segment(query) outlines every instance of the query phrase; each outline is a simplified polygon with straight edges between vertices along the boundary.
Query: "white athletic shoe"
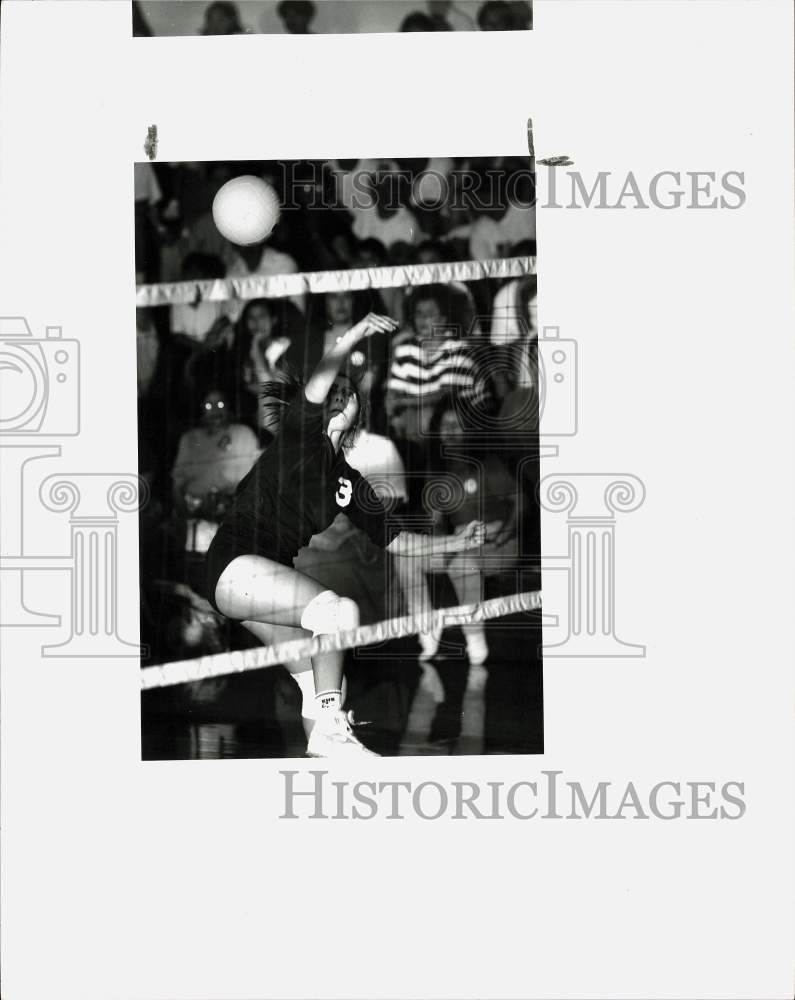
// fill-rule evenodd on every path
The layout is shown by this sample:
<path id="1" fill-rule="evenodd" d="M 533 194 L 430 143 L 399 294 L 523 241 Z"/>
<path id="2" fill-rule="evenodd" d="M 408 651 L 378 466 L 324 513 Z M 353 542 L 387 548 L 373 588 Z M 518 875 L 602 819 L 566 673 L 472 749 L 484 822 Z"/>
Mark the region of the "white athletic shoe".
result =
<path id="1" fill-rule="evenodd" d="M 366 748 L 354 735 L 349 720 L 349 713 L 338 711 L 321 711 L 309 737 L 306 756 L 317 758 L 381 756 Z"/>

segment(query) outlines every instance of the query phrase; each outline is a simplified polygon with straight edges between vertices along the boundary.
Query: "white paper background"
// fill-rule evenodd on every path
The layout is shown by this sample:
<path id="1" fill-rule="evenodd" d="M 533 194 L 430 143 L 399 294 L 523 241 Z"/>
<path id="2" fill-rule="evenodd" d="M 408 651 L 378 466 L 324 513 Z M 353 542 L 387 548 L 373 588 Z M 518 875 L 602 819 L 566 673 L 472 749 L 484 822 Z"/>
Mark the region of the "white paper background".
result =
<path id="1" fill-rule="evenodd" d="M 631 472 L 645 481 L 648 502 L 618 523 L 617 628 L 623 639 L 648 645 L 646 660 L 550 660 L 545 668 L 546 753 L 543 758 L 422 758 L 379 761 L 379 777 L 517 781 L 554 768 L 579 781 L 744 780 L 748 810 L 742 822 L 281 821 L 281 761 L 140 763 L 137 662 L 39 660 L 40 645 L 64 637 L 60 630 L 3 630 L 3 996 L 22 998 L 543 997 L 783 998 L 792 996 L 792 383 L 792 13 L 789 3 L 536 2 L 534 32 L 511 35 L 266 37 L 133 40 L 127 3 L 4 3 L 2 14 L 2 315 L 25 315 L 37 336 L 51 323 L 82 342 L 83 432 L 67 440 L 52 471 L 136 471 L 132 171 L 150 123 L 158 124 L 161 159 L 522 154 L 527 116 L 535 120 L 537 155 L 568 153 L 586 178 L 602 170 L 648 178 L 659 170 L 744 170 L 748 202 L 741 211 L 538 211 L 540 318 L 580 344 L 581 431 L 543 472 Z M 124 516 L 119 560 L 127 568 L 119 632 L 131 640 L 137 634 L 136 519 Z M 34 508 L 30 550 L 67 553 L 66 520 Z M 58 573 L 31 588 L 32 607 L 63 614 L 68 594 Z M 565 522 L 551 514 L 544 521 L 546 552 L 565 552 Z"/>

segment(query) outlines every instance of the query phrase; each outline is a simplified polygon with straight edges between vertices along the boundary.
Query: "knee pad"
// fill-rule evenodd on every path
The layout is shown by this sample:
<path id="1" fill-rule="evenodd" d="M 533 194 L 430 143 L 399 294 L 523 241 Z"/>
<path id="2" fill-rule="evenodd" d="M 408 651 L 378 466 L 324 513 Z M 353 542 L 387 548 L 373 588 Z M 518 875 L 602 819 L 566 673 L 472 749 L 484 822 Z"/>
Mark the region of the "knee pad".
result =
<path id="1" fill-rule="evenodd" d="M 359 614 L 358 607 L 353 600 L 338 596 L 333 590 L 327 590 L 316 596 L 306 607 L 301 618 L 301 626 L 312 632 L 314 636 L 333 633 L 338 631 L 357 628 L 359 624 Z"/>

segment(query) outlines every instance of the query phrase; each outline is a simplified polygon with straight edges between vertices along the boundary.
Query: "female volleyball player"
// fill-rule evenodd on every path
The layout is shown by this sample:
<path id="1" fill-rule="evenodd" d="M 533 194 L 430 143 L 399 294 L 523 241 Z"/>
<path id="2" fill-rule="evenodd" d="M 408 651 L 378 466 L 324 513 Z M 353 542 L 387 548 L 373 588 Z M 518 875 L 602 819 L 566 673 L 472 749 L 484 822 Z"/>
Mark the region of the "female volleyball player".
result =
<path id="1" fill-rule="evenodd" d="M 208 552 L 208 598 L 222 615 L 240 622 L 266 643 L 273 637 L 269 626 L 299 627 L 315 636 L 358 627 L 359 615 L 357 605 L 292 568 L 292 560 L 310 538 L 326 529 L 340 511 L 392 554 L 413 555 L 450 553 L 480 546 L 485 538 L 483 524 L 474 521 L 460 534 L 443 538 L 404 532 L 388 520 L 385 507 L 364 478 L 346 462 L 341 446 L 354 435 L 362 406 L 356 386 L 339 370 L 351 349 L 374 333 L 392 334 L 399 325 L 390 318 L 371 313 L 345 333 L 327 353 L 289 407 L 274 440 L 239 485 L 235 499 Z M 372 754 L 354 736 L 342 704 L 343 653 L 334 651 L 313 656 L 311 672 L 295 673 L 304 698 L 303 716 L 315 717 L 306 753 L 314 757 Z"/>

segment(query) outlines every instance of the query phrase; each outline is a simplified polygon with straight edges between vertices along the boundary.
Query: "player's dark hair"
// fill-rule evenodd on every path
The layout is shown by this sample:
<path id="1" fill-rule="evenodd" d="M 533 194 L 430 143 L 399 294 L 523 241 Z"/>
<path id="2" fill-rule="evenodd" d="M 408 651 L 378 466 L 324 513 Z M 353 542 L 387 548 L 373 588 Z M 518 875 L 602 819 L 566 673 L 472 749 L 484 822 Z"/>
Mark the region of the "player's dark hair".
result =
<path id="1" fill-rule="evenodd" d="M 265 418 L 264 422 L 270 427 L 278 427 L 288 408 L 305 388 L 305 382 L 291 367 L 287 366 L 278 375 L 261 386 L 259 397 L 261 412 Z M 360 429 L 367 424 L 369 412 L 369 401 L 358 380 L 353 376 L 343 371 L 341 374 L 348 378 L 352 385 L 358 402 L 358 413 L 353 425 L 344 435 L 340 447 L 345 448 L 353 445 Z"/>

